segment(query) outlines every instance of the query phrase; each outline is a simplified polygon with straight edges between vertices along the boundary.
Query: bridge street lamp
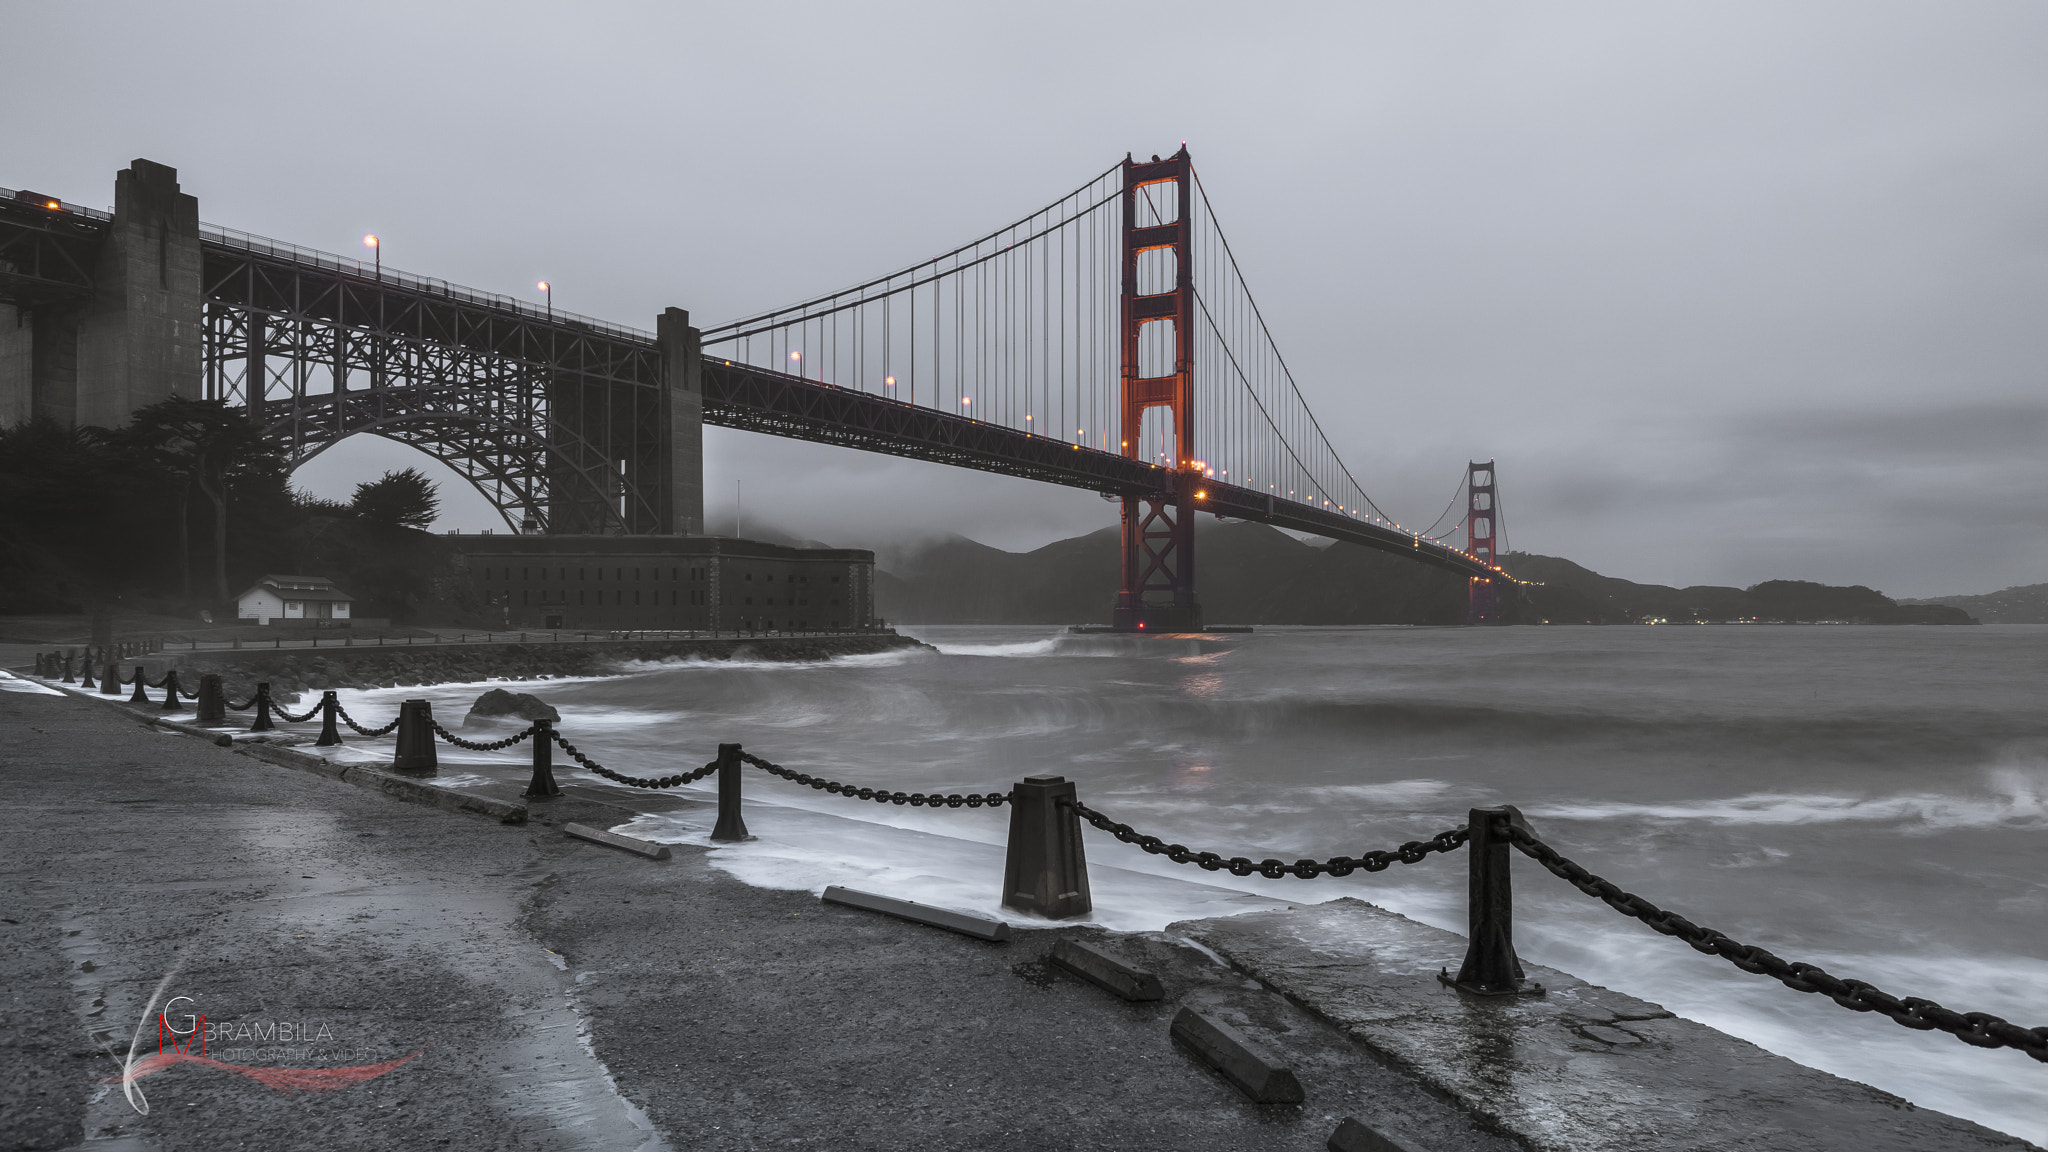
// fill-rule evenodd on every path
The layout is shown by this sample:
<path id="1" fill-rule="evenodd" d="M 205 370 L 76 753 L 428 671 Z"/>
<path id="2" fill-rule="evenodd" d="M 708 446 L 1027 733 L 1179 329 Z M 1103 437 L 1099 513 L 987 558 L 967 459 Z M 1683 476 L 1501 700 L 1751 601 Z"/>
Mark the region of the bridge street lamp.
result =
<path id="1" fill-rule="evenodd" d="M 381 244 L 379 238 L 374 233 L 363 237 L 363 244 L 372 250 L 375 263 L 375 279 L 381 283 Z"/>
<path id="2" fill-rule="evenodd" d="M 552 320 L 552 296 L 551 283 L 544 280 L 537 283 L 537 287 L 545 294 L 547 314 L 550 321 Z"/>

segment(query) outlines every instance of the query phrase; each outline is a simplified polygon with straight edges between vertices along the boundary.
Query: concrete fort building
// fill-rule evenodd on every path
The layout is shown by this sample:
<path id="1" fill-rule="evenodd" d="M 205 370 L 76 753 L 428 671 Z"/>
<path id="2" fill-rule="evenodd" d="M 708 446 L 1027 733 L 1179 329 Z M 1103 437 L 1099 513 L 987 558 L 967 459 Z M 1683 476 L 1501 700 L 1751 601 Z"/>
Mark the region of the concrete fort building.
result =
<path id="1" fill-rule="evenodd" d="M 509 627 L 537 630 L 705 630 L 767 632 L 865 630 L 875 626 L 873 596 L 874 554 L 866 550 L 804 549 L 730 538 L 669 536 L 465 535 L 454 540 L 476 596 Z"/>
<path id="2" fill-rule="evenodd" d="M 478 599 L 511 627 L 600 630 L 857 630 L 873 627 L 872 552 L 800 549 L 704 535 L 702 479 L 705 357 L 687 311 L 666 308 L 648 332 L 383 267 L 380 248 L 359 258 L 319 252 L 201 223 L 198 200 L 180 186 L 176 169 L 139 158 L 116 178 L 113 210 L 101 211 L 32 191 L 0 188 L 0 427 L 46 416 L 66 426 L 124 427 L 137 409 L 173 397 L 216 399 L 244 414 L 297 467 L 351 434 L 372 433 L 429 453 L 470 482 L 504 518 L 509 534 L 452 537 Z M 311 600 L 257 588 L 253 597 L 282 619 Z"/>

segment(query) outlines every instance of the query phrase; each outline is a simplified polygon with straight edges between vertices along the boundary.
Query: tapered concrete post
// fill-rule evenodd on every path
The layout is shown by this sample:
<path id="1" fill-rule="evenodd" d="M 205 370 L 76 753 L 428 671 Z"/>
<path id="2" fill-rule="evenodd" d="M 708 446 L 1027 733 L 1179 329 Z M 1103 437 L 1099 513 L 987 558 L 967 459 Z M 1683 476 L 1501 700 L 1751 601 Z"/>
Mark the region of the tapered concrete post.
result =
<path id="1" fill-rule="evenodd" d="M 120 695 L 123 679 L 118 662 L 110 660 L 102 667 L 99 692 L 104 695 L 115 696 Z"/>
<path id="2" fill-rule="evenodd" d="M 76 683 L 74 668 L 74 655 L 68 651 L 64 654 L 62 663 L 63 673 L 61 683 Z"/>
<path id="3" fill-rule="evenodd" d="M 146 668 L 140 662 L 134 667 L 133 680 L 134 690 L 127 701 L 132 704 L 146 704 L 151 702 L 147 694 L 147 675 Z"/>
<path id="4" fill-rule="evenodd" d="M 551 720 L 534 720 L 536 731 L 531 738 L 532 747 L 532 774 L 528 787 L 521 795 L 527 798 L 546 798 L 561 795 L 561 790 L 552 775 L 552 751 L 554 744 L 554 735 Z"/>
<path id="5" fill-rule="evenodd" d="M 162 687 L 165 693 L 164 699 L 161 705 L 161 711 L 174 711 L 183 709 L 183 705 L 180 699 L 180 688 L 176 668 L 167 670 Z"/>
<path id="6" fill-rule="evenodd" d="M 81 660 L 79 679 L 79 685 L 83 688 L 96 688 L 93 672 L 94 666 L 91 651 L 87 650 Z"/>
<path id="7" fill-rule="evenodd" d="M 437 752 L 429 701 L 423 699 L 405 700 L 401 705 L 392 770 L 410 775 L 431 776 L 437 774 Z"/>
<path id="8" fill-rule="evenodd" d="M 715 841 L 734 842 L 754 839 L 748 832 L 741 814 L 743 763 L 740 758 L 741 744 L 721 744 L 719 748 L 718 797 L 718 817 L 710 839 Z"/>
<path id="9" fill-rule="evenodd" d="M 255 697 L 253 702 L 256 710 L 256 715 L 249 730 L 253 732 L 269 731 L 275 728 L 271 711 L 270 686 L 268 682 L 259 682 L 256 687 Z"/>
<path id="10" fill-rule="evenodd" d="M 226 702 L 221 676 L 214 674 L 201 675 L 195 703 L 195 713 L 194 722 L 201 725 L 222 724 L 226 719 Z"/>
<path id="11" fill-rule="evenodd" d="M 1510 866 L 1510 826 L 1527 826 L 1517 808 L 1504 805 L 1469 810 L 1468 952 L 1455 979 L 1445 972 L 1438 979 L 1465 992 L 1483 995 L 1539 995 L 1543 987 L 1527 982 L 1512 942 L 1512 900 Z"/>
<path id="12" fill-rule="evenodd" d="M 339 708 L 336 691 L 329 690 L 324 692 L 320 707 L 322 722 L 321 732 L 315 742 L 315 747 L 329 747 L 341 744 L 342 740 L 338 733 L 337 721 Z"/>
<path id="13" fill-rule="evenodd" d="M 1076 799 L 1076 785 L 1055 774 L 1028 777 L 1014 786 L 1011 793 L 1011 819 L 1002 905 L 1024 913 L 1056 920 L 1088 914 L 1092 909 L 1079 817 L 1072 807 L 1059 803 Z"/>

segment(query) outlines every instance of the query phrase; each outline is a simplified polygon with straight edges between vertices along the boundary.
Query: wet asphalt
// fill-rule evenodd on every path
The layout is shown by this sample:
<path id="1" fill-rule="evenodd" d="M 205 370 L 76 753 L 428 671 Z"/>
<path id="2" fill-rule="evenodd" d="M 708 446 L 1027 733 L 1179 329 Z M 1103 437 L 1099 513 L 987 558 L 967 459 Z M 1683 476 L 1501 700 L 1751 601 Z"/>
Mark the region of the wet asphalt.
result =
<path id="1" fill-rule="evenodd" d="M 422 806 L 143 726 L 94 701 L 0 691 L 0 786 L 12 809 L 0 856 L 0 1149 L 750 1149 L 1319 1149 L 1346 1114 L 1401 1133 L 1418 1152 L 1514 1148 L 1315 1018 L 1167 933 L 1113 938 L 1089 929 L 1029 929 L 998 945 L 732 880 L 690 846 L 659 862 L 572 839 L 541 823 L 518 826 Z M 1168 1038 L 1168 1020 L 1183 1002 L 1220 1014 L 1290 1061 L 1308 1096 L 1300 1105 L 1256 1105 Z M 1044 954 L 1062 934 L 1084 935 L 1161 975 L 1166 1000 L 1133 1005 L 1046 966 Z M 151 1000 L 180 1028 L 203 1012 L 215 1033 L 204 1062 L 183 1060 L 136 1081 L 146 1115 L 113 1080 L 127 1055 L 159 1051 Z M 270 1087 L 279 1068 L 363 1068 L 339 1086 Z"/>

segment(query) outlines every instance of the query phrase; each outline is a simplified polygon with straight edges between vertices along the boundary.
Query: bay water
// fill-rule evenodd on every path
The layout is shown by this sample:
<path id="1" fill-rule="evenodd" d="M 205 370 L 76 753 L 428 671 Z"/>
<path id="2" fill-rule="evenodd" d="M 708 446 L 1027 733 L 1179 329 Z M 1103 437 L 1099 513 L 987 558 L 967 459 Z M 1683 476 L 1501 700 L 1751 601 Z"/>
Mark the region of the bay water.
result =
<path id="1" fill-rule="evenodd" d="M 1356 856 L 1463 824 L 1470 807 L 1512 802 L 1551 845 L 1628 890 L 1743 941 L 1886 989 L 2035 1026 L 2048 1024 L 2048 627 L 1664 626 L 1589 628 L 1274 628 L 1247 635 L 1127 638 L 1030 627 L 905 628 L 933 648 L 797 665 L 751 660 L 642 664 L 623 676 L 527 686 L 561 709 L 569 738 L 610 768 L 650 776 L 699 766 L 729 741 L 796 771 L 899 791 L 1002 792 L 1022 776 L 1055 772 L 1076 781 L 1084 803 L 1167 841 L 1257 860 Z M 2048 1145 L 2048 1066 L 2010 1049 L 1980 1050 L 1790 989 L 1650 931 L 1516 856 L 1516 938 L 1523 957 L 1641 997 L 1799 1061 Z M 848 800 L 750 772 L 748 821 L 757 841 L 714 849 L 712 863 L 755 885 L 817 890 L 832 882 L 997 916 L 1007 811 L 902 808 Z M 1175 920 L 1352 895 L 1439 927 L 1464 931 L 1464 854 L 1339 879 L 1239 878 L 1178 865 L 1086 830 L 1098 924 L 1122 930 L 1156 930 Z M 640 819 L 628 831 L 666 841 L 708 843 L 709 812 L 694 810 Z M 459 716 L 477 685 L 345 694 L 379 716 L 400 696 L 427 695 Z M 515 778 L 520 751 L 448 762 L 443 775 Z"/>

